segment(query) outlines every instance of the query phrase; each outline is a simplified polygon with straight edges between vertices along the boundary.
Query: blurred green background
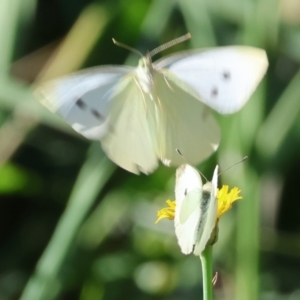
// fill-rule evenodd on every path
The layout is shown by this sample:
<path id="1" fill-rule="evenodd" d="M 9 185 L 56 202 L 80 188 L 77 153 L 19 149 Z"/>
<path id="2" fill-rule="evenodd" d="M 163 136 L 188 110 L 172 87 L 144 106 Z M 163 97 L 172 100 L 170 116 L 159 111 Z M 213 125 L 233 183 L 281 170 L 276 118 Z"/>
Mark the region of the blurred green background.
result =
<path id="1" fill-rule="evenodd" d="M 252 45 L 266 49 L 270 64 L 267 75 L 247 105 L 238 113 L 232 116 L 216 116 L 222 129 L 222 141 L 218 152 L 198 167 L 209 179 L 217 162 L 223 170 L 247 154 L 250 160 L 221 175 L 220 181 L 242 189 L 243 200 L 239 201 L 230 212 L 221 219 L 219 240 L 214 249 L 214 272 L 219 272 L 218 280 L 214 289 L 215 299 L 232 300 L 300 300 L 300 202 L 298 189 L 300 181 L 300 0 L 113 0 L 99 1 L 77 0 L 0 0 L 0 264 L 0 299 L 44 300 L 51 299 L 109 300 L 118 299 L 202 299 L 201 268 L 199 257 L 182 255 L 176 241 L 172 221 L 165 220 L 154 226 L 156 211 L 165 206 L 165 199 L 173 199 L 175 169 L 162 166 L 150 176 L 131 174 L 117 167 L 104 156 L 99 143 L 91 143 L 75 133 L 56 116 L 47 111 L 33 96 L 31 87 L 37 80 L 53 78 L 86 67 L 104 64 L 123 64 L 136 65 L 139 57 L 113 45 L 111 37 L 144 52 L 188 32 L 192 33 L 192 39 L 165 51 L 162 55 L 185 49 L 239 44 Z"/>

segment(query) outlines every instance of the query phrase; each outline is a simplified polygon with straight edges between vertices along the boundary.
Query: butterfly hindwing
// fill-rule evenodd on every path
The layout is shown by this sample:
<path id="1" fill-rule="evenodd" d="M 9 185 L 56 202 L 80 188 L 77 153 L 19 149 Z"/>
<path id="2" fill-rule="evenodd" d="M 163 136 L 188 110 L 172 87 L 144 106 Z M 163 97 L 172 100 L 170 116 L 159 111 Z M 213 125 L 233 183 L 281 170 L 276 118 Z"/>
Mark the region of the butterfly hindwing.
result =
<path id="1" fill-rule="evenodd" d="M 198 210 L 199 202 L 201 201 L 202 197 L 202 189 L 196 188 L 194 189 L 193 189 L 188 192 L 187 193 L 182 201 L 179 217 L 180 224 L 184 224 L 195 211 Z"/>
<path id="2" fill-rule="evenodd" d="M 183 163 L 182 157 L 176 151 L 176 147 L 193 164 L 197 164 L 205 159 L 218 148 L 220 137 L 220 131 L 218 125 L 206 106 L 171 81 L 166 78 L 165 72 L 156 72 L 154 76 L 155 90 L 157 97 L 157 109 L 158 115 L 157 122 L 158 132 L 157 136 L 159 148 L 158 155 L 163 162 L 167 165 L 177 166 Z"/>
<path id="3" fill-rule="evenodd" d="M 156 130 L 154 118 L 154 105 L 148 94 L 143 93 L 139 87 L 133 75 L 130 74 L 122 79 L 113 98 L 110 100 L 109 131 L 106 136 L 102 139 L 102 146 L 109 157 L 117 164 L 130 172 L 137 173 L 141 171 L 145 173 L 150 173 L 157 167 L 158 163 L 156 137 Z"/>

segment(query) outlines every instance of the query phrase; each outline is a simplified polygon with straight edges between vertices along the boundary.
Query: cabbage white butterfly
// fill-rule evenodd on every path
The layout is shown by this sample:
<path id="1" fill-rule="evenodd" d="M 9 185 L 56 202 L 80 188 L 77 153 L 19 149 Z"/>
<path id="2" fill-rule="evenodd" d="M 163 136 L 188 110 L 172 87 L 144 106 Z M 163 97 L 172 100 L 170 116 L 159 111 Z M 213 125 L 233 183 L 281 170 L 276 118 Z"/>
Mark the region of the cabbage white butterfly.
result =
<path id="1" fill-rule="evenodd" d="M 110 159 L 123 168 L 134 173 L 151 173 L 157 168 L 159 159 L 166 165 L 180 166 L 182 158 L 177 155 L 175 148 L 181 149 L 189 161 L 194 164 L 201 162 L 217 149 L 220 139 L 219 126 L 209 112 L 207 105 L 223 114 L 235 113 L 244 105 L 266 72 L 268 63 L 265 51 L 257 48 L 239 46 L 187 51 L 171 55 L 152 63 L 152 56 L 168 47 L 190 37 L 185 35 L 153 50 L 140 59 L 137 69 L 127 66 L 105 66 L 88 69 L 41 85 L 36 91 L 44 98 L 40 101 L 52 111 L 60 115 L 78 132 L 87 138 L 101 141 L 102 147 Z"/>
<path id="2" fill-rule="evenodd" d="M 217 190 L 218 166 L 216 166 L 213 175 L 212 181 L 202 185 L 201 177 L 198 171 L 189 164 L 184 164 L 179 167 L 176 172 L 176 182 L 175 191 L 176 205 L 174 221 L 175 229 L 175 233 L 177 237 L 178 243 L 181 249 L 182 253 L 187 254 L 193 253 L 196 255 L 200 255 L 205 248 L 207 243 L 209 240 L 212 232 L 216 225 L 217 215 Z"/>

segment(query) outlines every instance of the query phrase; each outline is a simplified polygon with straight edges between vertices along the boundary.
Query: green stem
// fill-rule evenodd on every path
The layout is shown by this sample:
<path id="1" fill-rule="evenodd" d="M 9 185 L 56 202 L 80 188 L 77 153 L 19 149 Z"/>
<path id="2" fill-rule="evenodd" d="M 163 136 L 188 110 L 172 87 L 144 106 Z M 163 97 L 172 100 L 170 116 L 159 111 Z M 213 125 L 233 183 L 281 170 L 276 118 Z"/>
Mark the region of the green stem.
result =
<path id="1" fill-rule="evenodd" d="M 213 289 L 212 278 L 212 246 L 207 246 L 200 256 L 201 261 L 202 265 L 203 285 L 203 300 L 212 300 L 213 298 L 212 287 Z"/>

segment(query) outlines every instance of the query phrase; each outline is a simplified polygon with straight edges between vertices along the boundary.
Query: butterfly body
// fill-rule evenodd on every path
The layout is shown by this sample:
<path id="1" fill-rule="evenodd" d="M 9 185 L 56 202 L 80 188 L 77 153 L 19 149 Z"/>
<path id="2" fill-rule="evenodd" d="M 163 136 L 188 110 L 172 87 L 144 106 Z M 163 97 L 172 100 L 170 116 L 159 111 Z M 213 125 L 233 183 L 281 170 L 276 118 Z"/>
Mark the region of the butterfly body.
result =
<path id="1" fill-rule="evenodd" d="M 153 77 L 154 73 L 154 71 L 151 58 L 149 55 L 145 55 L 147 56 L 140 58 L 138 66 L 135 70 L 136 75 L 135 79 L 137 83 L 140 87 L 143 92 L 149 94 L 153 93 L 154 81 Z M 154 96 L 150 98 L 154 99 Z"/>
<path id="2" fill-rule="evenodd" d="M 245 104 L 263 76 L 266 70 L 268 62 L 264 51 L 256 48 L 238 46 L 203 50 L 187 51 L 169 56 L 152 63 L 150 53 L 141 59 L 137 68 L 121 66 L 107 66 L 88 69 L 63 78 L 43 84 L 37 90 L 42 97 L 41 102 L 52 111 L 60 115 L 78 132 L 89 139 L 100 140 L 103 148 L 107 154 L 116 164 L 133 173 L 151 173 L 157 168 L 159 159 L 165 164 L 177 166 L 183 163 L 182 159 L 177 153 L 175 149 L 179 149 L 191 163 L 196 164 L 204 160 L 217 149 L 220 139 L 220 131 L 218 125 L 210 113 L 208 106 L 223 114 L 232 113 L 238 110 Z"/>

